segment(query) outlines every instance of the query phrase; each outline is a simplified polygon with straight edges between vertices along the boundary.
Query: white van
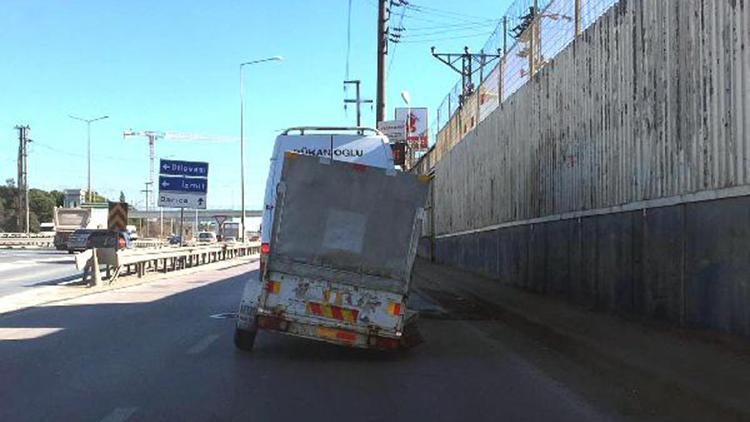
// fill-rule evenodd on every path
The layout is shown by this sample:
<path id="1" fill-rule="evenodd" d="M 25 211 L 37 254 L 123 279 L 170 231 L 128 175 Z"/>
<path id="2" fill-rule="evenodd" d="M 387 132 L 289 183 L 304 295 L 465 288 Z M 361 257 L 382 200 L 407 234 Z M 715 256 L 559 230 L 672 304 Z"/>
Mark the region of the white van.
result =
<path id="1" fill-rule="evenodd" d="M 260 273 L 262 278 L 266 259 L 271 247 L 270 241 L 274 210 L 276 199 L 276 187 L 280 180 L 285 152 L 292 151 L 301 154 L 332 158 L 339 161 L 358 163 L 381 168 L 394 169 L 392 153 L 387 137 L 375 129 L 352 127 L 294 127 L 286 130 L 276 138 L 273 152 L 270 160 L 269 173 L 266 185 L 261 230 L 261 250 Z"/>

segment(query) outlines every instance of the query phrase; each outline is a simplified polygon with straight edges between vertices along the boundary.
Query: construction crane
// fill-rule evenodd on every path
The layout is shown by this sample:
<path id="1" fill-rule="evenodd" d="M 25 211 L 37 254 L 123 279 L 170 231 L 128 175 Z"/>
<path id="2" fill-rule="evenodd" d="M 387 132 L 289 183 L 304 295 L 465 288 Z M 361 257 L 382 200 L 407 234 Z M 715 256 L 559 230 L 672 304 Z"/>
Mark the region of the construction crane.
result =
<path id="1" fill-rule="evenodd" d="M 203 141 L 226 142 L 232 142 L 238 139 L 231 137 L 207 135 L 188 133 L 173 132 L 153 131 L 135 131 L 130 129 L 123 132 L 123 138 L 134 137 L 144 137 L 148 139 L 149 149 L 149 183 L 154 187 L 155 169 L 155 144 L 158 139 L 181 141 Z"/>

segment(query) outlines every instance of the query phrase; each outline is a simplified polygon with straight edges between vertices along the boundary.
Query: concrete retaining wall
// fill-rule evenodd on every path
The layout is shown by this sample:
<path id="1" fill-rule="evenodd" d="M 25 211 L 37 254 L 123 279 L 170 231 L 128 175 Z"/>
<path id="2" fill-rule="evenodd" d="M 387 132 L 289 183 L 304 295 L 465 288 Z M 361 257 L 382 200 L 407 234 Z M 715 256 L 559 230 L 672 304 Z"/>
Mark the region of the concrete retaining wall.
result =
<path id="1" fill-rule="evenodd" d="M 746 0 L 621 0 L 450 150 L 443 153 L 425 173 L 433 174 L 431 230 L 423 235 L 435 235 L 435 260 L 504 280 L 527 289 L 557 296 L 596 309 L 652 317 L 684 325 L 750 335 L 750 83 L 750 3 Z"/>
<path id="2" fill-rule="evenodd" d="M 437 261 L 499 279 L 504 282 L 545 294 L 554 295 L 593 309 L 646 316 L 689 327 L 706 328 L 750 336 L 750 208 L 750 196 L 746 196 L 618 213 L 524 225 L 437 239 L 435 252 Z"/>
<path id="3" fill-rule="evenodd" d="M 750 4 L 749 0 L 622 0 L 562 52 L 448 152 L 435 165 L 435 231 L 439 236 L 503 223 L 706 191 L 750 186 Z"/>

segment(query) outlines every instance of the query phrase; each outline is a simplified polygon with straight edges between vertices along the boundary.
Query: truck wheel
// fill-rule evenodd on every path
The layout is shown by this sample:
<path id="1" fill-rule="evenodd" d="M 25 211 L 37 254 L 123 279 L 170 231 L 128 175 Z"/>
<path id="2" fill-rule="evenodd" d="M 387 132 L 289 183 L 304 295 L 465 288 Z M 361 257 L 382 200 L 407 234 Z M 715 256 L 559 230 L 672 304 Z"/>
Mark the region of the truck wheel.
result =
<path id="1" fill-rule="evenodd" d="M 253 348 L 257 332 L 257 328 L 251 330 L 247 330 L 235 328 L 234 339 L 234 343 L 237 348 L 244 351 L 251 351 Z"/>

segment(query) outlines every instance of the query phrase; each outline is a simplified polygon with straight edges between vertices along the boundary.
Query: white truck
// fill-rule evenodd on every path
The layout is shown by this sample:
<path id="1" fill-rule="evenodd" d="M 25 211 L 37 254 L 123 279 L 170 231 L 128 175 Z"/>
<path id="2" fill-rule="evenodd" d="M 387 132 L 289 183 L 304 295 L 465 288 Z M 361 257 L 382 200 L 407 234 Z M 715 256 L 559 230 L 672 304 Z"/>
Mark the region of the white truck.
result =
<path id="1" fill-rule="evenodd" d="M 413 267 L 428 186 L 426 178 L 388 169 L 287 152 L 276 192 L 273 225 L 270 231 L 270 248 L 260 281 L 252 277 L 246 284 L 239 309 L 234 339 L 236 347 L 245 350 L 252 349 L 257 331 L 261 329 L 358 348 L 397 349 L 407 344 L 414 314 L 406 309 Z"/>
<path id="2" fill-rule="evenodd" d="M 281 176 L 284 160 L 284 154 L 288 151 L 320 157 L 328 157 L 338 161 L 363 164 L 388 169 L 394 169 L 393 158 L 388 138 L 378 131 L 373 129 L 357 127 L 298 127 L 287 129 L 276 138 L 270 162 L 269 173 L 266 182 L 263 213 L 260 228 L 261 253 L 260 258 L 261 274 L 264 268 L 270 245 L 271 231 L 276 201 L 276 188 Z"/>
<path id="3" fill-rule="evenodd" d="M 242 237 L 242 223 L 239 221 L 227 221 L 222 224 L 220 232 L 222 236 L 222 240 L 226 242 L 229 241 L 239 241 Z"/>
<path id="4" fill-rule="evenodd" d="M 92 207 L 80 208 L 71 208 L 55 207 L 53 211 L 53 219 L 55 230 L 55 235 L 53 243 L 57 250 L 68 250 L 67 241 L 71 234 L 78 229 L 107 229 L 108 212 L 108 208 L 96 208 Z"/>

